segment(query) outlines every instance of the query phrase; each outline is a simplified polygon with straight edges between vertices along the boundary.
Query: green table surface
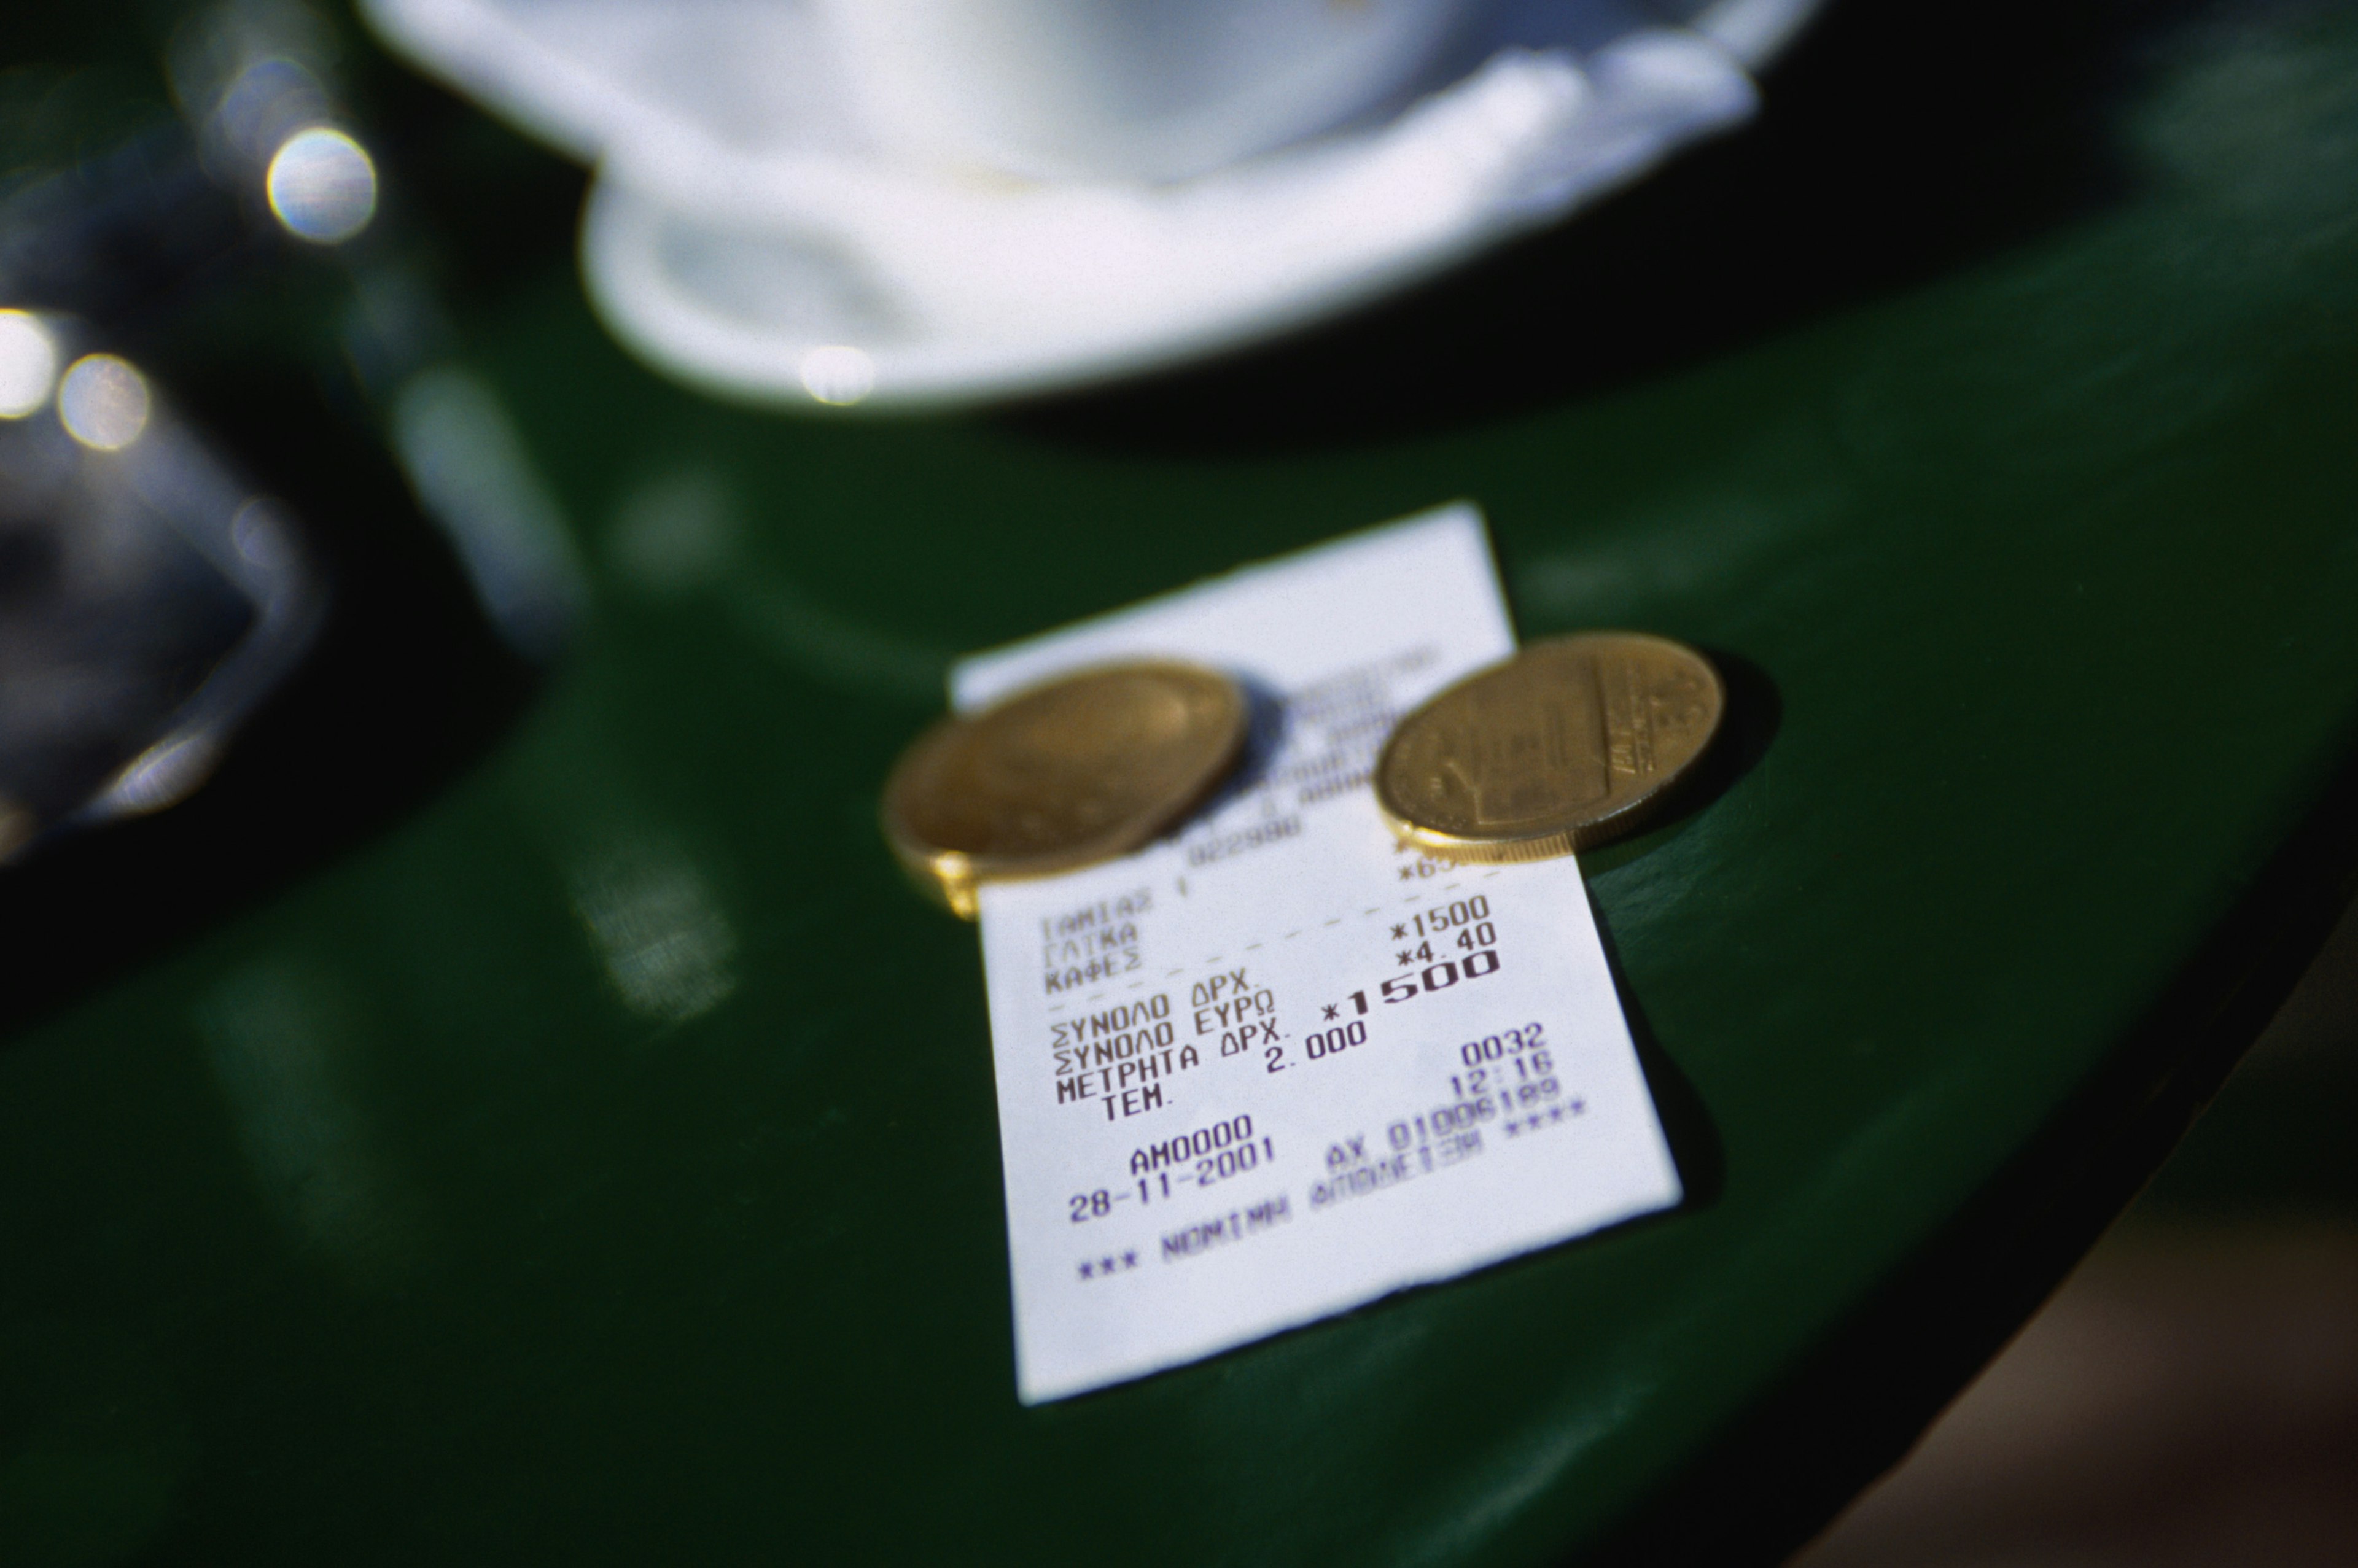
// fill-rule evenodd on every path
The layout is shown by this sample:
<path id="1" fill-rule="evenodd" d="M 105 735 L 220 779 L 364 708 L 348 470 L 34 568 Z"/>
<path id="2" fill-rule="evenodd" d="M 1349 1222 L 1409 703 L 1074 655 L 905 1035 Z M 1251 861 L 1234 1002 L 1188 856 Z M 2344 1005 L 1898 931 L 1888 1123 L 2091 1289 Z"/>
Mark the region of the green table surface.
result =
<path id="1" fill-rule="evenodd" d="M 1863 1486 L 2026 1314 L 2154 1165 L 2288 982 L 2350 885 L 2358 710 L 2358 14 L 2331 5 L 2109 5 L 1944 13 L 1849 5 L 1771 81 L 1766 119 L 1603 211 L 1401 304 L 1246 360 L 1109 395 L 949 420 L 802 420 L 699 400 L 627 359 L 589 314 L 565 248 L 574 177 L 353 47 L 388 122 L 414 125 L 412 218 L 437 240 L 460 351 L 503 396 L 586 561 L 594 603 L 572 654 L 531 689 L 444 581 L 380 454 L 324 458 L 351 492 L 309 513 L 415 572 L 346 573 L 344 641 L 205 797 L 159 820 L 58 853 L 0 888 L 9 1038 L 0 1045 L 0 1562 L 27 1563 L 1451 1562 L 1774 1557 Z M 911 895 L 872 831 L 878 781 L 940 699 L 948 658 L 1457 496 L 1484 505 L 1522 634 L 1636 625 L 1713 649 L 1735 676 L 1734 744 L 1712 797 L 1682 819 L 1589 860 L 1589 885 L 1691 1195 L 1677 1211 L 1116 1390 L 1036 1410 L 1016 1404 L 989 1036 L 974 932 Z M 194 412 L 266 455 L 267 422 L 189 369 Z"/>

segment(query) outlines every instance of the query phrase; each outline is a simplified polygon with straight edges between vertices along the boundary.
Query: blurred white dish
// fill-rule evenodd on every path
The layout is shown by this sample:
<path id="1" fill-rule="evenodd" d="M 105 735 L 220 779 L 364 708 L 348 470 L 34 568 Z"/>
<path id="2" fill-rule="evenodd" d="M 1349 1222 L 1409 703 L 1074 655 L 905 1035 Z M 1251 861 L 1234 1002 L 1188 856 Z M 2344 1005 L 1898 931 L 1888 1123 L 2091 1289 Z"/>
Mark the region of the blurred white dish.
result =
<path id="1" fill-rule="evenodd" d="M 1633 179 L 1686 144 L 1745 121 L 1758 103 L 1749 70 L 1779 50 L 1821 0 L 1725 0 L 1675 27 L 1658 8 L 1589 0 L 1528 0 L 1513 8 L 1471 73 L 1390 114 L 1184 181 L 1033 182 L 896 157 L 860 124 L 813 9 L 788 0 L 363 0 L 373 24 L 407 53 L 530 131 L 599 168 L 582 238 L 590 296 L 616 334 L 657 366 L 700 387 L 741 397 L 884 407 L 968 403 L 1070 387 L 1195 358 L 1328 316 L 1424 277 Z"/>
<path id="2" fill-rule="evenodd" d="M 1507 0 L 797 0 L 815 7 L 854 108 L 879 147 L 931 163 L 981 166 L 1038 179 L 1174 179 L 1198 176 L 1347 123 L 1432 80 L 1435 64 L 1475 37 Z"/>

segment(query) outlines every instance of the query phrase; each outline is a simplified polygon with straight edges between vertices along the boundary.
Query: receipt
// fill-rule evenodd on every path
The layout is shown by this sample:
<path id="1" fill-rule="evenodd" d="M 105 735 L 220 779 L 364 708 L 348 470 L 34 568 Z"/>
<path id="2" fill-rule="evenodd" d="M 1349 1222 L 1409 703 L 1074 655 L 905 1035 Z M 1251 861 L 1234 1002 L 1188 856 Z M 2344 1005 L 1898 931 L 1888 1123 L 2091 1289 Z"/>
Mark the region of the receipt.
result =
<path id="1" fill-rule="evenodd" d="M 1228 672 L 1253 700 L 1254 733 L 1239 776 L 1179 832 L 1124 860 L 1045 881 L 984 885 L 979 903 L 1007 1194 L 1019 1398 L 1033 1404 L 1124 1381 L 1676 1204 L 1682 1189 L 1639 1067 L 1574 860 L 1495 868 L 1457 865 L 1397 846 L 1380 821 L 1368 779 L 1395 722 L 1433 693 L 1515 649 L 1478 512 L 1463 503 L 1227 576 L 1114 614 L 964 661 L 952 673 L 953 705 L 968 710 L 1074 668 L 1130 657 L 1175 656 Z"/>

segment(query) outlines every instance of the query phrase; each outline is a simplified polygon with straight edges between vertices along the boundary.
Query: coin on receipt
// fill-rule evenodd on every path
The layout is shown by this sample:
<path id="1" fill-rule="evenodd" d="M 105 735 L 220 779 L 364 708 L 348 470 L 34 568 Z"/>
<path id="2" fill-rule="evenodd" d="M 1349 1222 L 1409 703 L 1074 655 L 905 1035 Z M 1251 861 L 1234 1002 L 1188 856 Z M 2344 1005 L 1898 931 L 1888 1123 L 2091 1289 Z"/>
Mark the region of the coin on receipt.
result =
<path id="1" fill-rule="evenodd" d="M 979 713 L 946 718 L 919 737 L 900 758 L 886 784 L 882 811 L 882 829 L 897 857 L 915 879 L 965 917 L 974 918 L 979 883 L 1053 875 L 1119 857 L 1148 843 L 1198 806 L 1234 769 L 1249 729 L 1248 703 L 1237 684 L 1214 671 L 1174 662 L 1144 662 L 1093 667 L 1017 694 Z"/>
<path id="2" fill-rule="evenodd" d="M 1720 723 L 1725 704 L 1725 683 L 1701 653 L 1666 638 L 1607 631 L 1543 640 L 1437 694 L 1399 724 L 1378 762 L 1374 782 L 1379 807 L 1397 836 L 1434 855 L 1461 861 L 1492 863 L 1545 859 L 1595 847 L 1641 827 L 1703 756 Z"/>

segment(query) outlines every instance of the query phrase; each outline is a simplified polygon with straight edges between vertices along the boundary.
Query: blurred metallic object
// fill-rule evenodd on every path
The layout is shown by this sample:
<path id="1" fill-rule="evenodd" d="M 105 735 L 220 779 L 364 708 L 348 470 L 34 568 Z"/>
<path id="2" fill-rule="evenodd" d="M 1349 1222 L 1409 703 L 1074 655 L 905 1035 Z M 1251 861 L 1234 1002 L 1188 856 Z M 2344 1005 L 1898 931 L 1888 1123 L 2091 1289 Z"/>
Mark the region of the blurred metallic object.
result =
<path id="1" fill-rule="evenodd" d="M 82 351 L 86 331 L 68 317 L 0 309 L 0 862 L 71 827 L 160 809 L 183 798 L 209 776 L 234 730 L 300 658 L 319 626 L 326 596 L 294 525 L 275 503 L 238 481 L 133 363 L 113 354 Z"/>
<path id="2" fill-rule="evenodd" d="M 70 827 L 170 806 L 204 781 L 240 724 L 301 659 L 324 617 L 324 557 L 285 507 L 245 481 L 178 410 L 146 355 L 168 352 L 187 316 L 287 282 L 313 299 L 342 300 L 321 370 L 360 395 L 346 409 L 372 421 L 498 633 L 535 663 L 557 656 L 587 596 L 564 523 L 492 389 L 451 362 L 452 334 L 437 298 L 387 222 L 384 175 L 338 81 L 334 29 L 302 0 L 228 0 L 193 11 L 173 38 L 166 64 L 178 113 L 52 168 L 28 168 L 0 186 L 0 863 Z"/>
<path id="3" fill-rule="evenodd" d="M 444 533 L 492 624 L 511 645 L 537 663 L 560 655 L 587 600 L 587 582 L 563 517 L 493 387 L 447 358 L 450 331 L 434 292 L 395 246 L 352 243 L 374 229 L 384 191 L 380 171 L 343 104 L 334 71 L 332 40 L 316 11 L 296 0 L 228 0 L 197 15 L 177 38 L 170 62 L 174 89 L 212 178 L 250 202 L 257 200 L 279 230 L 308 245 L 332 251 L 352 290 L 342 335 L 350 367 L 385 420 L 384 434 L 426 516 Z"/>
<path id="4" fill-rule="evenodd" d="M 330 40 L 316 12 L 294 0 L 233 0 L 194 16 L 177 38 L 169 63 L 174 92 L 197 136 L 200 160 L 214 180 L 249 200 L 258 200 L 286 232 L 308 243 L 330 246 L 352 241 L 368 228 L 376 211 L 379 189 L 375 164 L 345 116 L 332 79 Z"/>

